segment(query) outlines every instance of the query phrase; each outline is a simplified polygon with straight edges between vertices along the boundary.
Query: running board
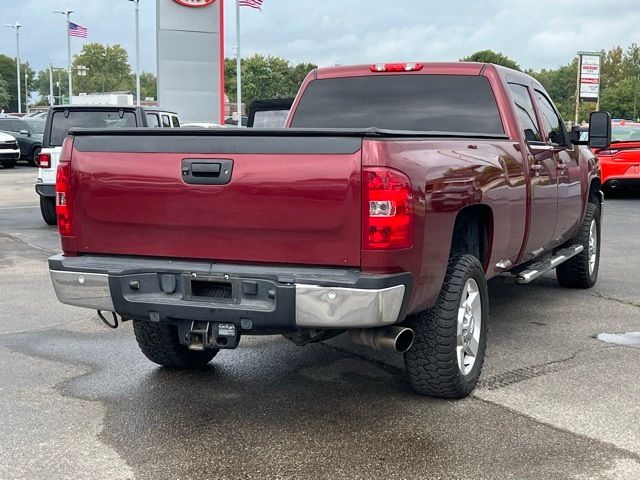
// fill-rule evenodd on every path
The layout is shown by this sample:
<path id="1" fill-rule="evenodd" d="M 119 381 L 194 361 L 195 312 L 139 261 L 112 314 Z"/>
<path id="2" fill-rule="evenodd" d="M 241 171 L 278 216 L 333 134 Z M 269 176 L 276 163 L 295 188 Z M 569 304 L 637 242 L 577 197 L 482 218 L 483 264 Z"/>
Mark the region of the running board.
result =
<path id="1" fill-rule="evenodd" d="M 573 245 L 556 252 L 552 258 L 539 261 L 531 265 L 525 270 L 516 275 L 516 283 L 521 284 L 526 284 L 531 282 L 539 277 L 548 271 L 553 269 L 583 251 L 584 247 L 581 245 Z"/>

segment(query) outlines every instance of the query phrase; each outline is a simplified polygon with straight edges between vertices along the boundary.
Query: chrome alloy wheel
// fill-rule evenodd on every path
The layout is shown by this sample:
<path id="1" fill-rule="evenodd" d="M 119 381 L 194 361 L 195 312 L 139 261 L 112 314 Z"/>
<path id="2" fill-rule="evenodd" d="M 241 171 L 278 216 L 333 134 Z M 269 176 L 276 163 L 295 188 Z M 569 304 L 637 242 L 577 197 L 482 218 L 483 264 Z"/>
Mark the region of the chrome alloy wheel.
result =
<path id="1" fill-rule="evenodd" d="M 589 266 L 589 275 L 593 275 L 596 266 L 598 246 L 598 234 L 596 221 L 594 218 L 591 222 L 589 236 L 588 246 Z"/>
<path id="2" fill-rule="evenodd" d="M 458 366 L 463 375 L 468 375 L 473 368 L 478 354 L 480 342 L 482 315 L 482 303 L 479 288 L 477 283 L 473 278 L 469 278 L 466 282 L 463 291 L 458 312 L 457 333 L 457 342 L 456 351 Z"/>

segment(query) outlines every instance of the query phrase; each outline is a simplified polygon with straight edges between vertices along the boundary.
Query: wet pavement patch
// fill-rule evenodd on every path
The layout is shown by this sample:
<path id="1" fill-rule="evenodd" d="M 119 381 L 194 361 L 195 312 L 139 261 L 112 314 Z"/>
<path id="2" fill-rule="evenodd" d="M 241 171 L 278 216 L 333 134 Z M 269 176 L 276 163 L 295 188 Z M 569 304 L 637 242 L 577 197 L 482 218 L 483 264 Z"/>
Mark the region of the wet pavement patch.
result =
<path id="1" fill-rule="evenodd" d="M 609 343 L 636 348 L 640 348 L 640 332 L 627 332 L 625 333 L 602 333 L 598 334 L 596 338 L 599 340 Z"/>

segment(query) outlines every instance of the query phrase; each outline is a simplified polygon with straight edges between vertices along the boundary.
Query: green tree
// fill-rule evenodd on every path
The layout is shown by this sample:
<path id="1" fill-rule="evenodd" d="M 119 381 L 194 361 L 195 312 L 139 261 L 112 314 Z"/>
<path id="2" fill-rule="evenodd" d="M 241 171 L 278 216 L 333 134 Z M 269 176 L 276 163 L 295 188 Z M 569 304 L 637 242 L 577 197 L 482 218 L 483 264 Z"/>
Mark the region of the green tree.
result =
<path id="1" fill-rule="evenodd" d="M 151 98 L 157 99 L 157 80 L 156 76 L 152 73 L 148 72 L 142 72 L 140 76 L 141 92 L 141 99 L 143 100 L 148 97 L 153 97 Z M 131 90 L 135 92 L 135 84 Z M 134 84 L 135 82 L 135 75 L 133 78 Z"/>
<path id="2" fill-rule="evenodd" d="M 490 63 L 507 67 L 516 70 L 520 71 L 521 69 L 519 65 L 515 61 L 500 53 L 495 52 L 491 50 L 483 50 L 474 53 L 462 59 L 461 61 L 477 62 Z"/>
<path id="3" fill-rule="evenodd" d="M 8 97 L 0 106 L 0 108 L 4 108 L 6 112 L 17 112 L 17 94 L 16 65 L 15 58 L 0 54 L 0 77 L 6 84 L 6 90 Z M 24 110 L 25 102 L 28 98 L 27 91 L 28 86 L 26 85 L 24 80 L 26 71 L 29 79 L 34 79 L 34 72 L 27 61 L 20 64 L 21 88 L 21 97 L 23 110 Z"/>
<path id="4" fill-rule="evenodd" d="M 570 63 L 555 69 L 550 70 L 544 69 L 538 72 L 530 71 L 527 72 L 539 81 L 548 93 L 558 109 L 564 120 L 574 119 L 575 109 L 576 81 L 577 73 L 577 58 Z"/>
<path id="5" fill-rule="evenodd" d="M 629 70 L 629 75 L 633 80 L 632 92 L 631 96 L 633 97 L 633 119 L 640 121 L 640 45 L 633 43 L 628 49 L 625 55 L 625 61 L 627 62 Z"/>
<path id="6" fill-rule="evenodd" d="M 66 71 L 62 69 L 53 69 L 53 96 L 54 94 L 56 105 L 61 103 L 60 96 L 68 98 L 68 75 Z M 47 68 L 38 72 L 34 80 L 34 85 L 40 97 L 38 104 L 48 104 L 48 99 L 50 86 L 49 73 L 49 69 Z"/>
<path id="7" fill-rule="evenodd" d="M 631 77 L 627 77 L 615 84 L 610 86 L 602 91 L 600 105 L 601 109 L 605 110 L 611 113 L 614 118 L 624 118 L 629 119 L 634 118 L 634 105 L 633 101 L 634 95 L 634 79 Z"/>
<path id="8" fill-rule="evenodd" d="M 74 95 L 81 92 L 90 93 L 131 90 L 132 80 L 131 68 L 128 62 L 128 53 L 123 47 L 117 44 L 113 45 L 106 45 L 98 43 L 90 43 L 84 45 L 80 53 L 74 56 L 73 65 L 74 73 L 73 77 L 74 87 Z M 85 67 L 86 75 L 80 75 L 81 71 L 78 67 Z"/>
<path id="9" fill-rule="evenodd" d="M 256 55 L 242 60 L 242 99 L 245 104 L 257 99 L 294 97 L 306 75 L 317 66 L 312 64 L 305 64 L 291 65 L 289 61 L 280 57 Z M 225 89 L 231 100 L 235 101 L 237 93 L 236 78 L 236 60 L 228 57 L 225 61 Z"/>
<path id="10" fill-rule="evenodd" d="M 10 96 L 9 95 L 7 88 L 7 83 L 5 79 L 1 77 L 0 78 L 0 107 L 8 104 Z"/>

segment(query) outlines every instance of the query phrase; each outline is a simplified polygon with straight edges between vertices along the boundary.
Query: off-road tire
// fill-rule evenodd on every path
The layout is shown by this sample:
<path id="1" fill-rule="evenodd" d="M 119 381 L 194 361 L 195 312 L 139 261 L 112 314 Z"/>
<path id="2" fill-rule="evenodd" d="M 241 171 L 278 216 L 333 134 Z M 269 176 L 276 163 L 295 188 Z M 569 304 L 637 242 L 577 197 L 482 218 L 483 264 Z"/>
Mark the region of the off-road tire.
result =
<path id="1" fill-rule="evenodd" d="M 43 220 L 49 225 L 57 225 L 57 219 L 55 199 L 54 197 L 48 197 L 40 196 L 40 208 Z"/>
<path id="2" fill-rule="evenodd" d="M 203 351 L 196 351 L 190 350 L 185 346 L 180 343 L 176 326 L 168 324 L 160 324 L 143 321 L 134 320 L 133 325 L 135 336 L 140 349 L 145 356 L 154 363 L 167 367 L 180 368 L 194 368 L 207 364 L 215 357 L 219 350 L 215 349 L 207 349 Z"/>
<path id="3" fill-rule="evenodd" d="M 6 160 L 8 161 L 4 161 L 0 162 L 3 168 L 7 168 L 8 169 L 13 168 L 16 166 L 17 162 L 17 160 Z"/>
<path id="4" fill-rule="evenodd" d="M 436 303 L 430 310 L 408 317 L 406 324 L 414 330 L 415 340 L 411 348 L 404 354 L 405 368 L 412 387 L 419 394 L 445 398 L 462 398 L 468 396 L 476 386 L 483 364 L 486 347 L 488 308 L 488 291 L 483 269 L 478 259 L 471 255 L 453 255 L 449 261 L 444 283 Z M 459 368 L 456 353 L 457 341 L 458 313 L 465 285 L 469 278 L 473 278 L 477 283 L 481 302 L 481 327 L 478 352 L 473 368 L 465 375 Z"/>
<path id="5" fill-rule="evenodd" d="M 39 168 L 38 156 L 41 151 L 41 147 L 36 147 L 31 151 L 31 156 L 27 161 L 30 166 L 38 166 Z"/>
<path id="6" fill-rule="evenodd" d="M 572 245 L 579 244 L 583 246 L 583 251 L 560 265 L 556 269 L 556 276 L 559 283 L 562 287 L 569 288 L 591 288 L 596 282 L 599 268 L 601 237 L 601 225 L 600 208 L 596 205 L 592 203 L 587 203 L 585 216 L 577 235 L 567 244 Z M 597 234 L 596 255 L 595 266 L 592 273 L 589 270 L 589 244 L 590 230 L 592 221 L 595 221 Z"/>

